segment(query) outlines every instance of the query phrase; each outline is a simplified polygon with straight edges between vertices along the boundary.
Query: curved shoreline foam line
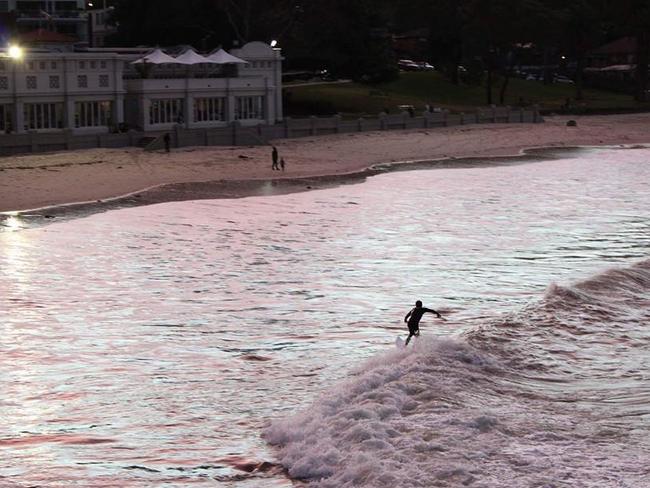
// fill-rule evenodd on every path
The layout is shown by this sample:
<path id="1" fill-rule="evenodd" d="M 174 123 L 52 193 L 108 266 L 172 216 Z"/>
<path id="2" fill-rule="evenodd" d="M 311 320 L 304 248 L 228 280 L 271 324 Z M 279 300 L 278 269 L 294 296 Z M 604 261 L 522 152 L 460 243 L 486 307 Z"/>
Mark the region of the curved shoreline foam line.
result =
<path id="1" fill-rule="evenodd" d="M 15 216 L 27 213 L 51 209 L 56 209 L 75 206 L 88 205 L 110 202 L 131 196 L 140 193 L 152 190 L 163 186 L 170 185 L 170 183 L 163 183 L 161 184 L 153 185 L 142 189 L 119 195 L 105 198 L 82 201 L 71 202 L 32 208 L 30 209 L 26 209 L 0 212 L 0 215 Z"/>
<path id="2" fill-rule="evenodd" d="M 431 159 L 404 160 L 378 163 L 373 164 L 362 169 L 339 173 L 325 173 L 316 175 L 293 177 L 283 177 L 270 179 L 266 178 L 249 178 L 245 180 L 207 180 L 188 182 L 161 183 L 115 196 L 98 199 L 70 202 L 25 209 L 0 212 L 0 216 L 16 216 L 27 213 L 53 209 L 60 209 L 77 206 L 99 204 L 112 202 L 138 194 L 183 183 L 189 184 L 198 183 L 228 182 L 281 181 L 297 181 L 324 178 L 341 178 L 355 176 L 364 176 L 364 174 L 385 169 L 391 170 L 395 167 L 411 164 L 426 163 L 435 163 L 449 161 L 462 162 L 470 160 L 481 159 L 492 161 L 502 159 L 513 159 L 528 155 L 529 153 L 555 150 L 594 149 L 617 149 L 650 148 L 650 143 L 643 144 L 595 145 L 553 146 L 535 146 L 520 148 L 517 154 L 493 156 L 463 156 L 459 157 L 449 156 Z M 235 197 L 214 196 L 214 199 L 230 199 Z M 434 167 L 430 169 L 438 169 Z"/>

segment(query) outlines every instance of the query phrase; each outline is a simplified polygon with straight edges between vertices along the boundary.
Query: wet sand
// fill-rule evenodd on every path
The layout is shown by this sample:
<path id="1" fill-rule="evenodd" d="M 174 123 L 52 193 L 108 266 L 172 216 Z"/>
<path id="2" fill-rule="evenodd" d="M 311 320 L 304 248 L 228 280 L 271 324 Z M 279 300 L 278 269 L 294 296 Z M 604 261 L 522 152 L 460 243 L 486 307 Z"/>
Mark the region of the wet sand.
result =
<path id="1" fill-rule="evenodd" d="M 41 218 L 103 210 L 116 206 L 140 205 L 166 201 L 212 198 L 231 198 L 292 192 L 345 183 L 355 183 L 370 175 L 388 168 L 374 165 L 419 161 L 438 161 L 432 164 L 448 166 L 489 164 L 487 157 L 518 156 L 526 149 L 541 147 L 568 147 L 584 145 L 640 144 L 650 142 L 650 114 L 572 117 L 560 116 L 547 118 L 544 124 L 507 124 L 460 126 L 436 129 L 345 134 L 275 141 L 278 151 L 287 163 L 285 172 L 271 170 L 270 147 L 202 147 L 175 149 L 170 153 L 144 151 L 138 148 L 85 150 L 0 158 L 0 212 L 13 212 L 49 208 L 33 213 Z M 568 119 L 577 120 L 577 127 L 566 127 Z M 86 201 L 83 205 L 68 205 Z"/>

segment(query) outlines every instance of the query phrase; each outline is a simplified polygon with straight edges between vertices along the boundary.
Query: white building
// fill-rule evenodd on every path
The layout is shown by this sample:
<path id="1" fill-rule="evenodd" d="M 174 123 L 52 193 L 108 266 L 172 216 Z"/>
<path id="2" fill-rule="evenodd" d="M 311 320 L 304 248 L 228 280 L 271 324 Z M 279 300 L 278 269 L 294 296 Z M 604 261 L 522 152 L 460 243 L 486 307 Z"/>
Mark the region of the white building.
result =
<path id="1" fill-rule="evenodd" d="M 0 55 L 0 133 L 49 132 L 68 130 L 78 133 L 101 133 L 126 127 L 146 131 L 162 131 L 176 127 L 189 128 L 221 127 L 238 120 L 242 125 L 272 124 L 282 119 L 281 58 L 280 51 L 260 42 L 251 42 L 231 53 L 248 62 L 240 65 L 221 65 L 203 64 L 190 66 L 175 64 L 139 67 L 132 63 L 145 53 L 132 50 L 89 49 L 84 52 L 26 52 L 22 59 L 14 60 L 5 53 Z"/>
<path id="2" fill-rule="evenodd" d="M 0 130 L 4 132 L 51 131 L 70 129 L 76 132 L 103 132 L 118 124 L 123 118 L 124 85 L 122 75 L 124 62 L 121 56 L 116 54 L 99 55 L 82 53 L 29 52 L 19 61 L 6 56 L 0 57 Z"/>
<path id="3" fill-rule="evenodd" d="M 88 42 L 88 21 L 86 9 L 86 2 L 82 0 L 0 0 L 0 13 L 15 13 L 17 32 L 27 32 L 39 29 L 46 29 L 73 37 L 82 42 Z"/>
<path id="4" fill-rule="evenodd" d="M 261 42 L 251 42 L 238 49 L 232 50 L 232 54 L 248 62 L 247 64 L 218 66 L 208 64 L 189 67 L 173 65 L 161 65 L 154 67 L 149 79 L 133 74 L 134 67 L 124 83 L 127 91 L 125 110 L 128 125 L 141 127 L 145 131 L 170 129 L 178 125 L 189 128 L 220 127 L 236 120 L 243 125 L 272 124 L 282 119 L 281 66 L 281 52 Z"/>

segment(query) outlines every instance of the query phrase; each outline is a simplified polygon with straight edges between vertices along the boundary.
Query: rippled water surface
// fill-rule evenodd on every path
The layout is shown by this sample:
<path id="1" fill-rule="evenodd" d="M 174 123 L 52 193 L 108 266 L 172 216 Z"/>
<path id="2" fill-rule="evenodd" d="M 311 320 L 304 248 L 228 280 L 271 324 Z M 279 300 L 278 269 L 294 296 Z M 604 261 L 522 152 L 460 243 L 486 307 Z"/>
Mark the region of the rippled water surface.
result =
<path id="1" fill-rule="evenodd" d="M 603 149 L 577 151 L 543 162 L 495 167 L 404 171 L 378 175 L 361 184 L 279 196 L 173 203 L 119 210 L 21 231 L 20 217 L 9 219 L 0 235 L 0 452 L 0 486 L 177 486 L 290 487 L 293 483 L 275 462 L 276 452 L 259 436 L 268 422 L 310 405 L 323 389 L 346 377 L 357 363 L 393 346 L 396 335 L 404 333 L 402 319 L 416 298 L 444 313 L 446 323 L 426 317 L 421 325 L 425 335 L 450 335 L 475 328 L 488 319 L 525 310 L 526 305 L 542 296 L 551 283 L 569 284 L 614 266 L 626 266 L 648 257 L 650 246 L 650 149 Z"/>

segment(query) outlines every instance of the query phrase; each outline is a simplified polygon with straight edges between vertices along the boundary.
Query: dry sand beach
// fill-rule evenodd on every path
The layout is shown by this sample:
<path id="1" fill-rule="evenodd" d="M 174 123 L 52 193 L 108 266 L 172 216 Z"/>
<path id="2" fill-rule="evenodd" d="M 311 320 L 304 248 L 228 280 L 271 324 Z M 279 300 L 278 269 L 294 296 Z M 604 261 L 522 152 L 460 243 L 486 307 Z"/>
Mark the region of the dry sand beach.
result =
<path id="1" fill-rule="evenodd" d="M 286 172 L 271 170 L 270 147 L 202 147 L 175 149 L 169 154 L 162 152 L 146 152 L 138 148 L 89 150 L 6 157 L 0 159 L 0 212 L 18 211 L 79 202 L 94 202 L 155 188 L 156 197 L 147 201 L 179 200 L 178 191 L 182 189 L 184 200 L 195 194 L 200 198 L 226 196 L 239 196 L 250 192 L 250 183 L 290 178 L 295 183 L 296 179 L 357 173 L 375 164 L 414 160 L 516 155 L 528 147 L 629 144 L 650 142 L 650 114 L 622 115 L 573 117 L 563 116 L 549 117 L 544 124 L 477 125 L 421 130 L 361 133 L 282 140 L 275 142 L 280 154 L 287 162 Z M 569 119 L 577 120 L 577 127 L 566 127 Z M 211 186 L 207 182 L 219 182 Z"/>

